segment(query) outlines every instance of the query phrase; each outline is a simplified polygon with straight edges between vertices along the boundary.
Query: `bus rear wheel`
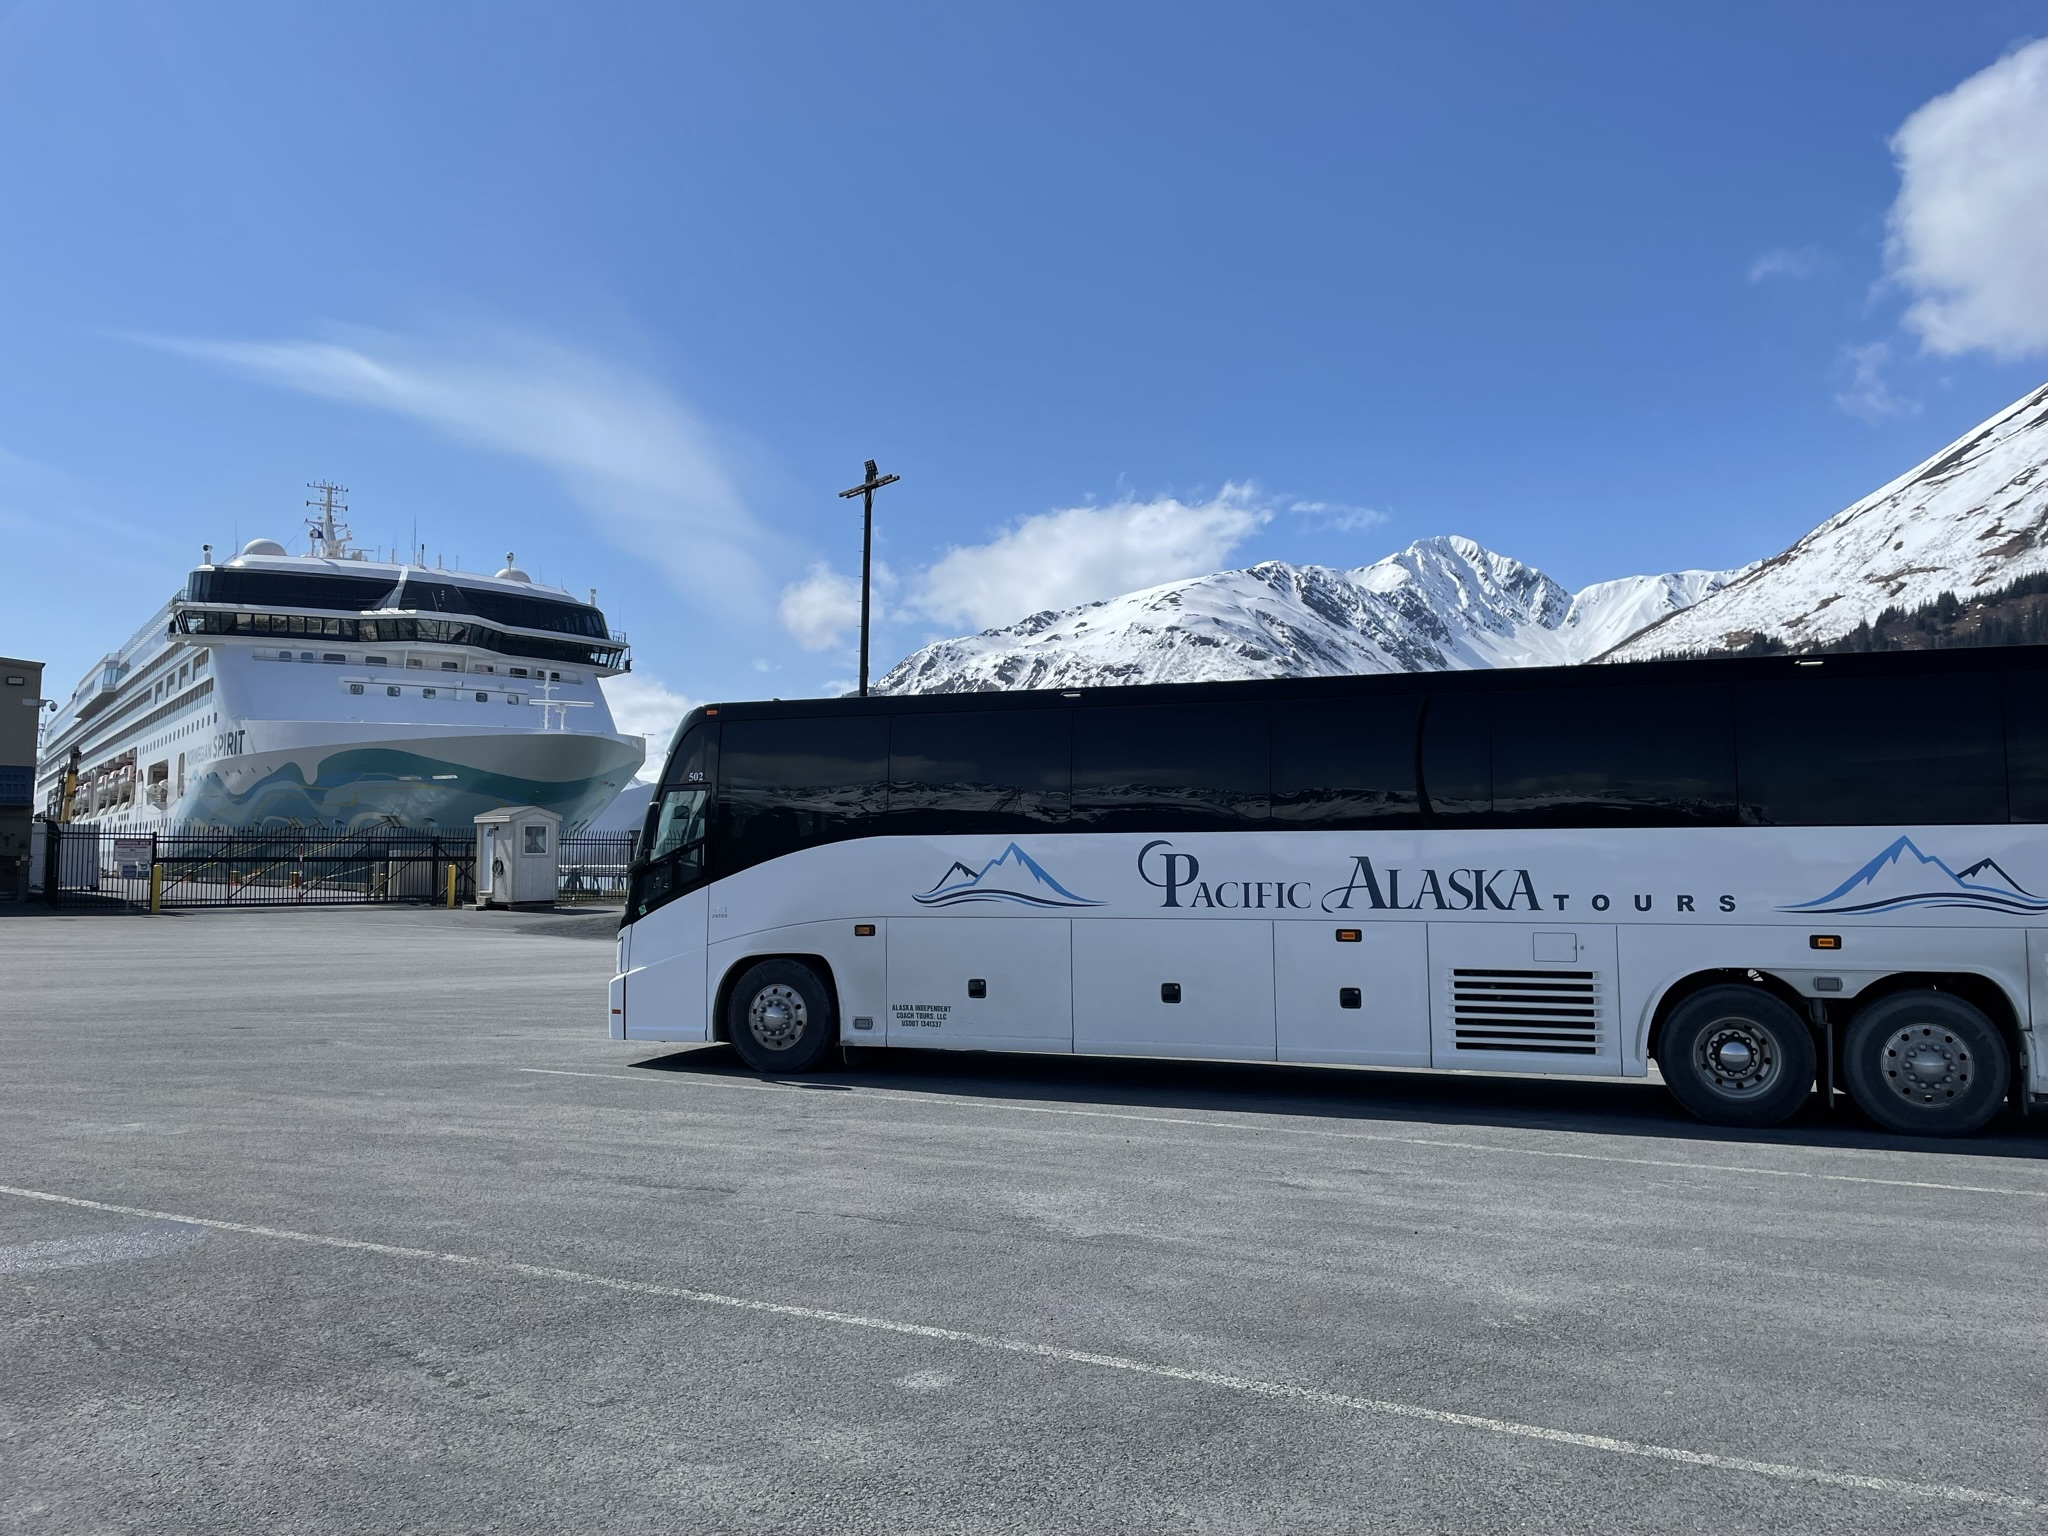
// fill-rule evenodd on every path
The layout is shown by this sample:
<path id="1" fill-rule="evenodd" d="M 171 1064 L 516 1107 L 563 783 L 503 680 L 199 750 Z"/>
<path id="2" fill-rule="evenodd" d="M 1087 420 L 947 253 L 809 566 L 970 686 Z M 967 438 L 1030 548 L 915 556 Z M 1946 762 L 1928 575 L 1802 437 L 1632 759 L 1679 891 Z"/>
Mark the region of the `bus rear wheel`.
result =
<path id="1" fill-rule="evenodd" d="M 815 1069 L 825 1058 L 838 1038 L 836 1011 L 829 988 L 809 965 L 793 960 L 769 960 L 750 967 L 733 987 L 728 1001 L 727 1038 L 747 1066 L 761 1072 L 800 1073 Z"/>
<path id="2" fill-rule="evenodd" d="M 1748 1127 L 1772 1126 L 1789 1118 L 1807 1099 L 1815 1078 L 1816 1058 L 1811 1032 L 1795 1011 L 1777 997 L 1758 987 L 1737 984 L 1709 987 L 1680 1002 L 1664 1025 L 1656 1058 L 1668 1089 L 1688 1111 L 1707 1123 Z"/>
<path id="3" fill-rule="evenodd" d="M 1859 1012 L 1852 1021 L 1843 1045 L 1843 1076 L 1852 1099 L 1874 1120 L 1889 1129 L 1909 1134 L 1962 1135 L 1978 1130 L 1994 1116 L 2009 1090 L 2010 1060 L 2000 1033 L 1983 1012 L 1957 996 L 1928 990 L 1915 990 L 1882 997 Z"/>

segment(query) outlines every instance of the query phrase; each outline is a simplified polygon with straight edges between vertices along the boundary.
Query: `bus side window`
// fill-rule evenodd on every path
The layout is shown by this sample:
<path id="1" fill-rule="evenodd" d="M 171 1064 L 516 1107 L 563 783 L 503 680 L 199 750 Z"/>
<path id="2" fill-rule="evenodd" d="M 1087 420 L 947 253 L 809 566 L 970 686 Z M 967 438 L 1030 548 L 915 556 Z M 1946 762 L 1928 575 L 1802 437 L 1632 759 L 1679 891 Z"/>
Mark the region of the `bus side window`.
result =
<path id="1" fill-rule="evenodd" d="M 879 814 L 885 806 L 889 722 L 885 716 L 843 718 L 822 717 L 724 721 L 720 751 L 718 809 L 714 819 L 713 858 L 719 878 L 797 850 L 885 830 Z"/>
<path id="2" fill-rule="evenodd" d="M 2005 679 L 2004 719 L 2010 819 L 2016 822 L 2048 822 L 2048 675 L 2037 673 L 2015 673 Z"/>
<path id="3" fill-rule="evenodd" d="M 1493 807 L 1497 824 L 1527 826 L 1734 825 L 1735 779 L 1733 727 L 1727 690 L 1708 686 L 1605 686 L 1530 690 L 1503 689 L 1494 695 L 1492 717 Z"/>
<path id="4" fill-rule="evenodd" d="M 1270 734 L 1267 705 L 1232 701 L 1209 704 L 1077 708 L 1073 713 L 1073 820 L 1096 830 L 1129 832 L 1227 830 L 1267 821 L 1270 795 Z"/>
<path id="5" fill-rule="evenodd" d="M 1327 828 L 1412 826 L 1420 823 L 1420 810 L 1416 787 L 1416 733 L 1421 705 L 1421 696 L 1277 701 L 1272 714 L 1273 820 L 1280 824 Z"/>
<path id="6" fill-rule="evenodd" d="M 1999 696 L 1994 679 L 1962 676 L 1883 679 L 1815 677 L 1748 684 L 1737 693 L 1738 775 L 1742 822 L 1749 825 L 1893 825 L 2004 822 L 2008 816 Z"/>
<path id="7" fill-rule="evenodd" d="M 890 724 L 889 831 L 900 834 L 961 835 L 1038 830 L 1067 818 L 1072 778 L 1069 712 L 1059 709 L 897 715 Z"/>
<path id="8" fill-rule="evenodd" d="M 1493 807 L 1489 699 L 1483 694 L 1432 694 L 1423 715 L 1421 752 L 1421 787 L 1429 814 L 1435 818 L 1473 818 L 1489 816 Z"/>

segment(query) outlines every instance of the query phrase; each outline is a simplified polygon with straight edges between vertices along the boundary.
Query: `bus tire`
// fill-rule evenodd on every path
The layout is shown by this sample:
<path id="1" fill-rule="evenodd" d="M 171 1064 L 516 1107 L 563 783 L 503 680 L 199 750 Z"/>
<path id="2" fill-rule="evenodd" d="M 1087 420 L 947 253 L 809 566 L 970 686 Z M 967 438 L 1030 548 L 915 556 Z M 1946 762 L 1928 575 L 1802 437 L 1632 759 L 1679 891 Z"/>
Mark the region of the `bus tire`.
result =
<path id="1" fill-rule="evenodd" d="M 796 960 L 767 960 L 751 966 L 733 987 L 728 1000 L 727 1035 L 739 1057 L 758 1072 L 801 1073 L 817 1068 L 838 1041 L 838 1025 L 831 991 L 811 967 Z"/>
<path id="2" fill-rule="evenodd" d="M 1929 990 L 1913 990 L 1882 997 L 1859 1012 L 1851 1022 L 1843 1047 L 1843 1075 L 1850 1095 L 1865 1113 L 1887 1129 L 1910 1134 L 1963 1135 L 1979 1129 L 1995 1115 L 2010 1089 L 2010 1058 L 1996 1027 L 1983 1012 L 1957 996 Z"/>
<path id="3" fill-rule="evenodd" d="M 1749 1127 L 1773 1126 L 1791 1117 L 1807 1100 L 1815 1080 L 1816 1058 L 1811 1031 L 1795 1011 L 1773 994 L 1755 986 L 1732 984 L 1705 988 L 1680 1002 L 1664 1024 L 1656 1059 L 1670 1093 L 1695 1117 L 1712 1124 Z"/>

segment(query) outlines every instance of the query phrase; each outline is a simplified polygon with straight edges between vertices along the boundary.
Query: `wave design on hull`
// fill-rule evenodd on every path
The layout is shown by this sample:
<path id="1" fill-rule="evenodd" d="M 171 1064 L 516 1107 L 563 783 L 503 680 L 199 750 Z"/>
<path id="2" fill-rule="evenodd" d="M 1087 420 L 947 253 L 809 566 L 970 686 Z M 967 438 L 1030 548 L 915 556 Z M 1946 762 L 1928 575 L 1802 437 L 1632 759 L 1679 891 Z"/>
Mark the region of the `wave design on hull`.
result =
<path id="1" fill-rule="evenodd" d="M 186 803 L 185 824 L 241 831 L 312 827 L 343 831 L 388 825 L 471 829 L 474 815 L 508 805 L 535 805 L 562 815 L 565 831 L 576 830 L 600 813 L 621 787 L 596 778 L 548 782 L 485 770 L 384 747 L 335 751 L 323 758 L 314 780 L 307 781 L 297 761 L 288 761 L 242 791 L 229 791 L 216 774 L 208 771 Z M 621 782 L 630 778 L 630 769 L 621 769 Z"/>

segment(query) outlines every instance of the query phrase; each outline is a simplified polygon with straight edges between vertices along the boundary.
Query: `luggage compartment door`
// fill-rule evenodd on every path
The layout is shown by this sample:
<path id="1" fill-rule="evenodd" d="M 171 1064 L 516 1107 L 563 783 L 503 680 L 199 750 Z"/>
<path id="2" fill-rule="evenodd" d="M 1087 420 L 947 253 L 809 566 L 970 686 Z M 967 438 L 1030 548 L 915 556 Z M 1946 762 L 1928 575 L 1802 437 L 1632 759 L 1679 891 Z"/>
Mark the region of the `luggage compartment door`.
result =
<path id="1" fill-rule="evenodd" d="M 1165 920 L 1086 918 L 1073 921 L 1074 1039 L 1076 1051 L 1138 1055 L 1271 1060 L 1275 1055 L 1273 922 L 1253 920 Z"/>
<path id="2" fill-rule="evenodd" d="M 1280 1060 L 1428 1067 L 1432 1062 L 1428 970 L 1428 928 L 1424 922 L 1392 922 L 1340 925 L 1325 921 L 1275 921 L 1274 934 L 1277 1053 Z"/>
<path id="3" fill-rule="evenodd" d="M 935 1048 L 1067 1052 L 1073 1049 L 1070 919 L 918 916 L 892 919 L 888 927 L 888 1044 Z"/>

